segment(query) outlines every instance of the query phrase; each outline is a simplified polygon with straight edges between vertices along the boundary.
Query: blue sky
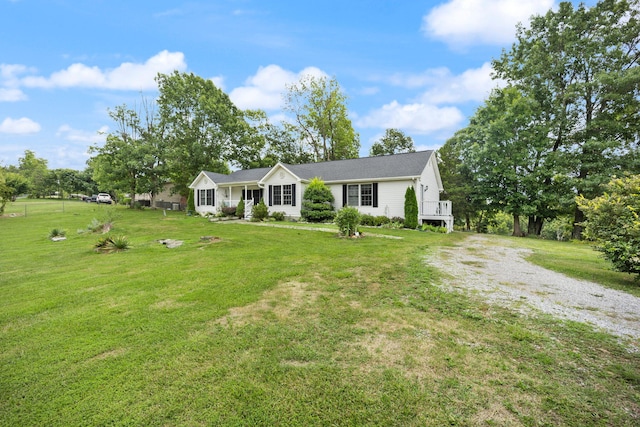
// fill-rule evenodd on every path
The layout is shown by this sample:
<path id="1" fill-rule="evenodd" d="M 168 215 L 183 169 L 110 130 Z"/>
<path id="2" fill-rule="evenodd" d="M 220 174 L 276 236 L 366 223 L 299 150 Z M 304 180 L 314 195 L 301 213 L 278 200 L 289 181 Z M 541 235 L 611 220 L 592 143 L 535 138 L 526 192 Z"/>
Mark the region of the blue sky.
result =
<path id="1" fill-rule="evenodd" d="M 263 108 L 272 120 L 287 119 L 281 110 L 284 88 L 306 73 L 335 77 L 348 97 L 348 107 L 355 130 L 360 134 L 361 156 L 366 156 L 372 143 L 388 128 L 399 128 L 413 138 L 418 149 L 436 149 L 465 124 L 497 82 L 490 79 L 490 62 L 513 43 L 516 23 L 556 7 L 555 0 L 352 0 L 307 2 L 283 0 L 154 1 L 150 2 L 109 0 L 0 0 L 0 166 L 15 165 L 27 149 L 48 160 L 49 168 L 85 169 L 90 145 L 101 145 L 113 126 L 107 110 L 123 104 L 133 107 L 142 97 L 156 96 L 154 76 L 159 72 L 186 71 L 213 80 L 240 108 Z"/>

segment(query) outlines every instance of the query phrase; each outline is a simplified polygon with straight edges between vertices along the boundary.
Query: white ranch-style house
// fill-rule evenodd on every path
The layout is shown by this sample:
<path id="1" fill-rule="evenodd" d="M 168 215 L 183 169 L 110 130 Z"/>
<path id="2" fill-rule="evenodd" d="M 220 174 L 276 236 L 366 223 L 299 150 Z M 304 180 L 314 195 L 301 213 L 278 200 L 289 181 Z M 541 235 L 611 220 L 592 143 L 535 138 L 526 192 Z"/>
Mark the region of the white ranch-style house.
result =
<path id="1" fill-rule="evenodd" d="M 287 217 L 299 218 L 303 193 L 308 183 L 315 177 L 321 178 L 331 190 L 335 199 L 334 207 L 337 211 L 344 206 L 355 206 L 361 213 L 375 216 L 404 217 L 404 200 L 407 187 L 413 186 L 418 200 L 420 223 L 437 223 L 453 231 L 452 202 L 439 200 L 443 187 L 434 150 L 429 151 L 294 165 L 279 163 L 272 167 L 236 171 L 228 175 L 202 171 L 190 185 L 194 192 L 196 212 L 200 214 L 215 214 L 223 208 L 237 206 L 241 198 L 245 200 L 245 212 L 248 218 L 252 206 L 263 198 L 270 212 L 284 212 Z"/>

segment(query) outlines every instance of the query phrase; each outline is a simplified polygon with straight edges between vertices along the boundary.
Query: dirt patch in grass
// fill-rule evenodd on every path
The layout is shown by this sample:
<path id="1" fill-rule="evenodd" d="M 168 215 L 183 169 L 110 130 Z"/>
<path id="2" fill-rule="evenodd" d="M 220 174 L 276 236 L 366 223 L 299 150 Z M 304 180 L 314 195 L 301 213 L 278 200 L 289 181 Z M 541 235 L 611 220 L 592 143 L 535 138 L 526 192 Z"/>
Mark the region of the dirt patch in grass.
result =
<path id="1" fill-rule="evenodd" d="M 227 326 L 232 325 L 240 326 L 261 321 L 272 315 L 281 320 L 288 320 L 293 316 L 295 311 L 305 307 L 311 307 L 321 292 L 308 290 L 309 284 L 296 281 L 281 283 L 276 288 L 266 291 L 260 300 L 248 305 L 229 309 L 228 314 L 216 320 L 215 324 Z"/>
<path id="2" fill-rule="evenodd" d="M 112 350 L 106 351 L 88 359 L 89 362 L 94 361 L 104 360 L 106 359 L 118 357 L 126 353 L 128 349 L 124 348 L 118 348 Z"/>

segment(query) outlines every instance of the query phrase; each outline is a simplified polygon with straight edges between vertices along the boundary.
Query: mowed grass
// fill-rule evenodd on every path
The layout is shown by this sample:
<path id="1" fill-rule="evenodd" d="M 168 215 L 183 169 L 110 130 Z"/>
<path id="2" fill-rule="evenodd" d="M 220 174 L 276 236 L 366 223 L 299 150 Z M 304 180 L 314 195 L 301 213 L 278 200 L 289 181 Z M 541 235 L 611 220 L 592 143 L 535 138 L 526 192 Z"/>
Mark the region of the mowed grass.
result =
<path id="1" fill-rule="evenodd" d="M 212 222 L 178 213 L 78 203 L 65 204 L 65 211 L 0 218 L 0 425 L 490 425 L 637 425 L 640 421 L 640 358 L 612 337 L 576 323 L 558 321 L 544 315 L 534 319 L 460 294 L 442 291 L 440 274 L 424 262 L 425 255 L 444 246 L 458 244 L 465 234 L 445 235 L 398 230 L 367 230 L 365 239 L 338 239 L 334 233 Z M 133 247 L 124 253 L 98 254 L 91 250 L 99 235 L 75 232 L 91 223 L 92 219 L 114 218 L 113 235 L 126 235 Z M 54 227 L 67 231 L 67 241 L 52 242 L 46 237 Z M 160 239 L 183 239 L 183 246 L 171 250 L 156 242 Z M 373 237 L 376 233 L 400 236 L 400 240 Z M 8 212 L 22 213 L 25 207 L 8 206 Z"/>

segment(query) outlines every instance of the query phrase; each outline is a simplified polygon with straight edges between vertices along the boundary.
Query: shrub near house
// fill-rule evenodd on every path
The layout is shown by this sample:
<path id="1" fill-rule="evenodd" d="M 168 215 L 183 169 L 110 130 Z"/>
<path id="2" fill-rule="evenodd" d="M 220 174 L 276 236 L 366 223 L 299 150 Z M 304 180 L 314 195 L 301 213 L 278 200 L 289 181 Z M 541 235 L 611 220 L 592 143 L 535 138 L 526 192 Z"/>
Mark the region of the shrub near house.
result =
<path id="1" fill-rule="evenodd" d="M 321 222 L 333 220 L 335 213 L 333 207 L 334 198 L 329 187 L 328 188 L 320 178 L 314 177 L 310 182 L 305 191 L 303 197 L 303 201 L 301 211 L 301 217 L 305 220 L 311 222 Z"/>

